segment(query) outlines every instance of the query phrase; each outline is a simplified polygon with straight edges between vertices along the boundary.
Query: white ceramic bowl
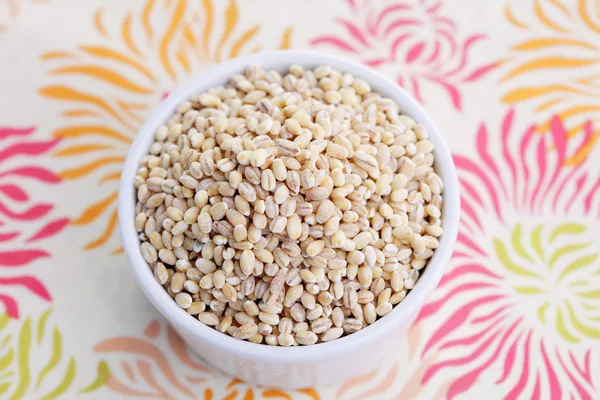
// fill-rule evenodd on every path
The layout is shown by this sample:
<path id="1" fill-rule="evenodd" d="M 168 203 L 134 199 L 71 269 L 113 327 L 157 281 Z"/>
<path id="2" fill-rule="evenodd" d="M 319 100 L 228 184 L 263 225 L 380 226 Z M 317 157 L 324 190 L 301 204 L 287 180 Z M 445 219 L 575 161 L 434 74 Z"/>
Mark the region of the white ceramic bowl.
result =
<path id="1" fill-rule="evenodd" d="M 181 336 L 189 348 L 209 366 L 253 384 L 288 388 L 288 389 L 335 384 L 378 367 L 380 361 L 400 339 L 439 282 L 451 255 L 456 238 L 459 218 L 459 199 L 456 173 L 452 158 L 436 126 L 417 102 L 396 84 L 370 69 L 358 64 L 325 54 L 300 51 L 275 51 L 234 59 L 202 72 L 169 95 L 152 114 L 140 130 L 127 156 L 120 184 L 118 211 L 123 245 L 139 284 L 151 302 Z M 134 227 L 135 207 L 135 193 L 133 183 L 140 160 L 145 156 L 154 138 L 154 131 L 171 116 L 178 105 L 193 95 L 225 83 L 231 75 L 241 73 L 249 64 L 256 64 L 265 69 L 274 69 L 282 73 L 292 64 L 298 64 L 306 68 L 329 65 L 343 72 L 348 72 L 369 82 L 373 89 L 391 98 L 399 104 L 401 110 L 426 128 L 435 146 L 436 168 L 444 183 L 442 224 L 444 231 L 439 245 L 415 287 L 387 316 L 358 332 L 331 342 L 294 348 L 274 347 L 237 340 L 201 323 L 181 309 L 156 281 L 150 268 L 141 256 L 138 235 Z"/>

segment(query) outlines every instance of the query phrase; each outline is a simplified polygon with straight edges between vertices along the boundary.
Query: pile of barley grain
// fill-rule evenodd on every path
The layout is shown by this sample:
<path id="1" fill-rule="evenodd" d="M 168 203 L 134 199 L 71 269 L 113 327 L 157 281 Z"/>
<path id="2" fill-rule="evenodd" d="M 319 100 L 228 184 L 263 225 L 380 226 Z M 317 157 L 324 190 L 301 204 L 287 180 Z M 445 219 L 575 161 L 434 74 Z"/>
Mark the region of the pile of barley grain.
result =
<path id="1" fill-rule="evenodd" d="M 437 245 L 441 229 L 442 181 L 433 168 L 433 144 L 427 137 L 427 132 L 408 117 L 401 115 L 395 102 L 372 91 L 368 83 L 324 65 L 311 71 L 293 64 L 285 76 L 251 66 L 241 75 L 232 76 L 228 84 L 195 96 L 179 106 L 175 114 L 157 130 L 148 155 L 142 161 L 135 180 L 138 200 L 135 223 L 141 242 L 141 252 L 156 277 L 180 307 L 205 324 L 239 339 L 280 346 L 307 345 L 330 341 L 359 330 L 389 313 L 414 285 Z"/>

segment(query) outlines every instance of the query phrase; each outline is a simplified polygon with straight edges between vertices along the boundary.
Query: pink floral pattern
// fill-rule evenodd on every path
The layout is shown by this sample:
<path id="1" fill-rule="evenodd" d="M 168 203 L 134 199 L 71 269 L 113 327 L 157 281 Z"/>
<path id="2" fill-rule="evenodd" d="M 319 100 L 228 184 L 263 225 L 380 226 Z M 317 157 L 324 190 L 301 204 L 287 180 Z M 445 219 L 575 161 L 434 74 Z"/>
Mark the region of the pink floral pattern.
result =
<path id="1" fill-rule="evenodd" d="M 209 369 L 194 359 L 194 356 L 189 353 L 181 339 L 171 327 L 158 320 L 153 320 L 145 328 L 142 336 L 122 336 L 107 338 L 94 347 L 95 352 L 105 357 L 104 363 L 109 366 L 111 374 L 106 383 L 106 387 L 115 393 L 125 396 L 138 398 L 149 397 L 168 400 L 183 399 L 196 399 L 213 400 L 218 392 L 225 393 L 223 400 L 240 400 L 277 398 L 290 399 L 293 392 L 299 396 L 293 398 L 318 400 L 321 398 L 315 389 L 302 389 L 287 393 L 283 390 L 253 387 L 239 380 L 227 377 L 218 372 Z"/>
<path id="2" fill-rule="evenodd" d="M 144 331 L 144 337 L 121 336 L 107 339 L 95 346 L 94 351 L 106 356 L 113 354 L 119 355 L 116 360 L 120 361 L 120 366 L 114 365 L 108 357 L 111 370 L 120 372 L 111 374 L 106 386 L 117 393 L 129 396 L 145 396 L 163 398 L 173 398 L 169 393 L 188 398 L 194 398 L 194 393 L 189 386 L 190 384 L 206 382 L 214 373 L 191 358 L 183 343 L 172 328 L 163 326 L 156 320 L 150 323 Z M 162 335 L 166 336 L 166 346 L 159 346 L 155 343 Z M 178 376 L 176 370 L 186 369 L 186 376 Z M 122 356 L 130 354 L 134 359 L 131 363 Z M 155 372 L 163 379 L 156 379 Z M 173 354 L 167 354 L 165 350 L 170 350 Z M 177 362 L 172 364 L 169 360 Z M 136 373 L 140 375 L 136 378 Z"/>
<path id="3" fill-rule="evenodd" d="M 494 63 L 472 67 L 469 58 L 472 47 L 486 37 L 482 34 L 468 35 L 464 41 L 460 39 L 462 35 L 458 28 L 458 24 L 442 12 L 442 4 L 440 0 L 397 1 L 357 0 L 347 0 L 351 12 L 351 18 L 337 18 L 336 22 L 344 29 L 344 33 L 318 36 L 311 41 L 311 45 L 321 48 L 333 48 L 348 55 L 359 59 L 368 66 L 379 69 L 391 76 L 395 76 L 397 83 L 413 94 L 420 102 L 424 103 L 423 86 L 430 85 L 440 87 L 449 97 L 455 110 L 462 110 L 461 84 L 476 81 L 498 64 Z"/>
<path id="4" fill-rule="evenodd" d="M 48 248 L 43 245 L 45 239 L 55 235 L 67 225 L 68 219 L 53 215 L 54 204 L 43 200 L 43 186 L 57 184 L 60 180 L 56 175 L 45 167 L 41 166 L 38 158 L 46 154 L 57 144 L 58 140 L 39 140 L 32 138 L 35 128 L 22 128 L 0 127 L 0 300 L 9 315 L 14 318 L 19 318 L 19 308 L 16 293 L 20 290 L 26 290 L 46 301 L 50 301 L 51 297 L 44 283 L 25 271 L 37 259 L 50 256 Z M 34 191 L 31 184 L 38 185 Z"/>
<path id="5" fill-rule="evenodd" d="M 515 138 L 513 125 L 514 112 L 510 111 L 504 118 L 498 134 L 490 136 L 486 125 L 482 124 L 476 136 L 477 157 L 454 156 L 461 186 L 462 217 L 458 241 L 451 265 L 430 302 L 422 311 L 416 324 L 431 333 L 421 351 L 423 357 L 438 353 L 439 359 L 424 375 L 422 382 L 427 383 L 441 375 L 455 378 L 447 391 L 450 399 L 470 389 L 477 381 L 488 380 L 507 399 L 523 398 L 534 399 L 598 398 L 598 388 L 591 378 L 591 351 L 600 338 L 597 328 L 600 308 L 600 283 L 591 277 L 600 274 L 597 227 L 600 216 L 600 180 L 595 169 L 586 170 L 585 165 L 564 166 L 569 153 L 577 150 L 568 148 L 567 134 L 558 118 L 551 119 L 551 135 L 539 135 L 534 125 Z M 592 126 L 588 123 L 585 128 L 585 138 L 578 146 L 585 146 L 592 138 Z M 523 232 L 532 232 L 525 241 Z"/>

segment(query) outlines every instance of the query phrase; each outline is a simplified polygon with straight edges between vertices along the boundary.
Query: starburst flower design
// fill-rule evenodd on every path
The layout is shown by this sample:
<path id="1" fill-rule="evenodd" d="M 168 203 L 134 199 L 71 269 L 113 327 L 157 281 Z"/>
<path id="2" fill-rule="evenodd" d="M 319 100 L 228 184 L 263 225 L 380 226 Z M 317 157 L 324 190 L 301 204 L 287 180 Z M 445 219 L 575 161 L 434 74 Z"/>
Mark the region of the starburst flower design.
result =
<path id="1" fill-rule="evenodd" d="M 485 38 L 483 34 L 464 35 L 454 21 L 442 12 L 442 4 L 440 0 L 394 1 L 347 0 L 351 13 L 351 18 L 336 18 L 336 24 L 345 32 L 318 36 L 311 41 L 312 45 L 324 48 L 332 48 L 358 59 L 366 65 L 380 70 L 390 77 L 395 77 L 397 83 L 413 94 L 420 102 L 424 102 L 423 87 L 430 86 L 441 88 L 446 94 L 456 110 L 462 110 L 462 100 L 460 85 L 478 80 L 498 64 L 494 63 L 472 67 L 470 57 L 473 46 Z"/>
<path id="2" fill-rule="evenodd" d="M 94 199 L 72 223 L 78 226 L 100 226 L 100 233 L 84 247 L 89 250 L 103 246 L 113 237 L 117 226 L 117 188 L 122 166 L 129 146 L 142 123 L 152 110 L 175 86 L 206 67 L 225 59 L 262 50 L 257 38 L 261 28 L 260 24 L 242 28 L 237 1 L 217 2 L 213 0 L 194 1 L 147 0 L 142 9 L 126 13 L 117 26 L 105 24 L 104 9 L 99 9 L 94 16 L 94 27 L 101 38 L 97 43 L 81 45 L 71 50 L 48 52 L 41 57 L 48 67 L 48 84 L 41 88 L 40 94 L 50 100 L 60 102 L 62 111 L 60 124 L 54 131 L 54 137 L 64 139 L 56 156 L 73 158 L 75 166 L 60 172 L 60 177 L 66 180 L 97 179 L 98 187 Z M 273 47 L 286 48 L 290 46 L 291 29 L 287 29 L 275 41 Z M 113 252 L 117 253 L 123 251 L 118 247 Z"/>
<path id="3" fill-rule="evenodd" d="M 586 339 L 600 339 L 600 330 L 594 327 L 600 320 L 600 285 L 582 275 L 580 270 L 588 270 L 594 263 L 598 268 L 599 252 L 593 245 L 593 241 L 589 239 L 590 232 L 585 224 L 564 222 L 557 224 L 542 223 L 530 227 L 530 232 L 526 232 L 520 223 L 516 224 L 506 241 L 495 237 L 493 243 L 496 257 L 509 274 L 514 275 L 512 288 L 517 298 L 523 296 L 522 301 L 536 308 L 536 316 L 542 324 L 555 329 L 562 338 L 574 343 L 578 343 Z M 600 268 L 593 269 L 589 272 L 600 272 Z"/>
<path id="4" fill-rule="evenodd" d="M 416 360 L 417 355 L 416 350 L 421 346 L 424 335 L 417 326 L 409 330 L 398 345 L 390 346 L 390 353 L 387 358 L 378 365 L 376 369 L 366 372 L 362 375 L 351 378 L 339 386 L 332 397 L 339 400 L 360 400 L 392 399 L 397 400 L 427 398 L 434 400 L 440 400 L 445 398 L 451 381 L 440 382 L 433 385 L 422 384 L 422 380 L 425 374 L 438 359 L 438 354 L 432 354 L 423 359 Z"/>
<path id="5" fill-rule="evenodd" d="M 0 127 L 0 300 L 9 316 L 16 319 L 20 316 L 19 303 L 26 297 L 24 293 L 32 294 L 45 301 L 51 301 L 51 296 L 44 283 L 31 273 L 31 266 L 37 259 L 50 257 L 50 247 L 45 243 L 47 239 L 59 233 L 68 223 L 68 219 L 55 216 L 54 205 L 42 197 L 44 186 L 58 184 L 60 180 L 54 173 L 38 162 L 38 158 L 48 153 L 58 144 L 58 140 L 38 140 L 32 137 L 36 129 L 35 127 L 24 128 Z"/>
<path id="6" fill-rule="evenodd" d="M 106 365 L 103 361 L 98 363 L 96 377 L 92 378 L 81 373 L 81 369 L 75 358 L 63 349 L 64 345 L 63 335 L 60 330 L 53 322 L 51 316 L 52 308 L 35 317 L 28 316 L 15 324 L 10 324 L 10 317 L 6 314 L 0 315 L 0 356 L 2 373 L 0 377 L 0 394 L 4 398 L 17 400 L 34 398 L 38 399 L 73 398 L 76 394 L 91 393 L 101 388 L 106 382 L 110 374 Z M 48 356 L 48 361 L 41 362 Z"/>
<path id="7" fill-rule="evenodd" d="M 96 345 L 94 351 L 104 357 L 106 365 L 110 368 L 111 375 L 105 386 L 115 393 L 128 396 L 151 397 L 169 399 L 195 399 L 214 400 L 219 392 L 224 395 L 218 399 L 229 400 L 264 399 L 275 398 L 291 399 L 291 395 L 296 394 L 301 400 L 320 400 L 320 395 L 313 388 L 287 392 L 282 390 L 252 387 L 236 379 L 229 378 L 208 368 L 194 360 L 175 331 L 162 321 L 154 320 L 148 324 L 140 336 L 123 336 L 107 338 Z"/>
<path id="8" fill-rule="evenodd" d="M 600 43 L 600 7 L 597 0 L 520 0 L 507 4 L 505 11 L 505 16 L 511 25 L 527 38 L 514 45 L 505 63 L 507 69 L 501 79 L 501 84 L 507 88 L 502 101 L 508 104 L 526 103 L 530 105 L 538 115 L 544 118 L 537 128 L 539 132 L 549 132 L 551 115 L 558 115 L 567 128 L 568 138 L 581 137 L 584 133 L 585 121 L 591 120 L 597 123 L 600 119 L 600 82 L 598 50 Z M 581 148 L 565 161 L 569 164 L 581 163 L 589 154 L 600 135 L 600 130 L 596 129 L 587 145 Z"/>
<path id="9" fill-rule="evenodd" d="M 590 349 L 600 341 L 600 282 L 593 278 L 600 275 L 599 241 L 600 235 L 600 178 L 582 165 L 566 166 L 565 161 L 575 151 L 589 144 L 593 133 L 591 122 L 584 125 L 585 138 L 576 149 L 569 149 L 568 134 L 557 116 L 550 121 L 550 135 L 538 135 L 536 126 L 532 126 L 515 139 L 512 110 L 505 117 L 495 141 L 491 143 L 485 123 L 476 134 L 477 157 L 454 156 L 461 186 L 462 217 L 457 246 L 450 268 L 430 302 L 421 312 L 417 325 L 431 333 L 421 351 L 424 356 L 437 352 L 439 359 L 423 376 L 424 383 L 450 372 L 455 379 L 448 391 L 449 399 L 469 390 L 475 382 L 488 379 L 507 400 L 522 397 L 533 399 L 592 398 L 599 393 L 591 377 Z"/>

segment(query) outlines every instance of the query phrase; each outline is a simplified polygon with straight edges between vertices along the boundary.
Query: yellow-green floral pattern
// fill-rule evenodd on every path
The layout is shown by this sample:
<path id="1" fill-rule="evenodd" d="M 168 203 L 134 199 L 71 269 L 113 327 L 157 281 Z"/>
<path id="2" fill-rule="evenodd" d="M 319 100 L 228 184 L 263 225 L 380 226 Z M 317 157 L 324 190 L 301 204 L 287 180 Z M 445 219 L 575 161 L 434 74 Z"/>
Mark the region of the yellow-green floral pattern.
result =
<path id="1" fill-rule="evenodd" d="M 49 400 L 59 398 L 68 394 L 85 393 L 97 390 L 106 383 L 110 375 L 106 363 L 101 361 L 98 365 L 97 376 L 93 382 L 84 387 L 79 387 L 82 379 L 77 379 L 77 365 L 75 357 L 64 354 L 62 335 L 58 327 L 52 325 L 49 319 L 53 309 L 49 309 L 37 318 L 26 317 L 17 331 L 13 333 L 7 333 L 7 326 L 11 320 L 6 314 L 0 316 L 0 395 L 12 400 L 32 398 L 38 398 L 42 400 Z M 44 353 L 48 354 L 47 358 L 41 357 Z"/>
<path id="2" fill-rule="evenodd" d="M 587 227 L 583 224 L 571 223 L 565 223 L 555 226 L 548 224 L 539 224 L 528 228 L 518 224 L 513 228 L 509 244 L 498 238 L 494 239 L 495 252 L 502 265 L 516 278 L 512 280 L 515 293 L 522 296 L 521 302 L 527 307 L 535 305 L 537 318 L 543 324 L 555 328 L 562 338 L 574 343 L 587 339 L 600 340 L 600 330 L 596 328 L 600 319 L 600 288 L 593 278 L 600 276 L 600 253 L 590 238 Z"/>

